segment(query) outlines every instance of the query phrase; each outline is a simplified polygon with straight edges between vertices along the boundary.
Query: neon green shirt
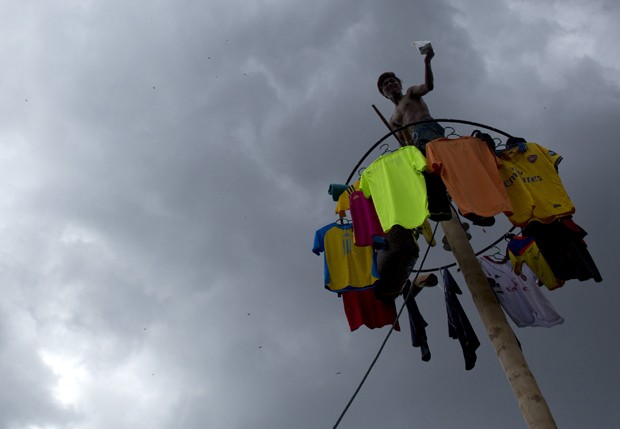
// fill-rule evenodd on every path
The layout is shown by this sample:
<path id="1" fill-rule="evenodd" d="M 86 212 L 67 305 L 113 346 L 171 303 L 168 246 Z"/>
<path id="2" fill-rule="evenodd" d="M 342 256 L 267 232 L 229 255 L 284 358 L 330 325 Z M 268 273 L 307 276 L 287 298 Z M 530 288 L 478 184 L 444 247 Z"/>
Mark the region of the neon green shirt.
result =
<path id="1" fill-rule="evenodd" d="M 399 225 L 407 229 L 412 229 L 420 226 L 429 215 L 425 180 L 422 173 L 427 167 L 426 160 L 420 151 L 415 146 L 405 146 L 391 153 L 380 157 L 364 170 L 360 182 L 360 188 L 367 198 L 372 197 L 382 228 L 386 233 L 393 225 Z"/>

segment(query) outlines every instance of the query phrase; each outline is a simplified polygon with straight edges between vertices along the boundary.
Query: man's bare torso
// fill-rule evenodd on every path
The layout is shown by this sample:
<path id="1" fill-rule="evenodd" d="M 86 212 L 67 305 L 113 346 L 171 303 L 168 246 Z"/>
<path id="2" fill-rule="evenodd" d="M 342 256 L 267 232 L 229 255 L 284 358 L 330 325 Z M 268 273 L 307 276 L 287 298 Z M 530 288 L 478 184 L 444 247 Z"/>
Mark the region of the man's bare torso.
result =
<path id="1" fill-rule="evenodd" d="M 407 90 L 405 95 L 399 100 L 391 119 L 392 124 L 400 126 L 419 121 L 426 117 L 430 117 L 430 113 L 427 105 L 420 95 L 415 94 L 417 87 L 412 87 Z"/>

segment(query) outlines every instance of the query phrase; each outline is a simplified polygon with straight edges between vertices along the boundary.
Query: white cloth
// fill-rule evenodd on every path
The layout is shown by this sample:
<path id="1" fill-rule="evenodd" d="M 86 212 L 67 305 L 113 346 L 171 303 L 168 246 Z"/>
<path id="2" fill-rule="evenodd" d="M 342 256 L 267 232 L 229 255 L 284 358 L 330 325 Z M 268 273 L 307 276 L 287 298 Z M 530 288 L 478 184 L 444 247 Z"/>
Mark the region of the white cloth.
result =
<path id="1" fill-rule="evenodd" d="M 515 274 L 509 260 L 498 262 L 484 256 L 479 258 L 483 270 L 492 287 L 501 306 L 515 324 L 519 327 L 529 326 L 548 327 L 563 323 L 563 319 L 544 295 L 537 284 L 537 277 L 525 263 L 521 275 Z"/>

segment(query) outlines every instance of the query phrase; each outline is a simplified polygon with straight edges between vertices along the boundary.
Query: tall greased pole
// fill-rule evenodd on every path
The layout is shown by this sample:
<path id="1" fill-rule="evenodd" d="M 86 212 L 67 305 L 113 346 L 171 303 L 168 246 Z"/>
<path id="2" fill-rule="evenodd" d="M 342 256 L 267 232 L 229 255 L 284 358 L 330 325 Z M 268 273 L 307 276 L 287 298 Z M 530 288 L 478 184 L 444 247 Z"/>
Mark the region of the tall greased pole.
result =
<path id="1" fill-rule="evenodd" d="M 529 429 L 552 429 L 557 427 L 549 408 L 529 367 L 503 312 L 498 303 L 493 291 L 492 291 L 456 214 L 452 209 L 452 220 L 439 222 L 467 284 L 474 302 L 502 367 L 516 397 L 523 416 Z"/>
<path id="2" fill-rule="evenodd" d="M 550 410 L 517 342 L 513 332 L 487 280 L 455 212 L 452 208 L 452 220 L 439 222 L 463 275 L 476 307 L 510 385 L 516 397 L 523 416 L 529 429 L 558 429 Z M 378 109 L 373 105 L 375 111 L 389 130 L 393 131 L 390 125 Z"/>

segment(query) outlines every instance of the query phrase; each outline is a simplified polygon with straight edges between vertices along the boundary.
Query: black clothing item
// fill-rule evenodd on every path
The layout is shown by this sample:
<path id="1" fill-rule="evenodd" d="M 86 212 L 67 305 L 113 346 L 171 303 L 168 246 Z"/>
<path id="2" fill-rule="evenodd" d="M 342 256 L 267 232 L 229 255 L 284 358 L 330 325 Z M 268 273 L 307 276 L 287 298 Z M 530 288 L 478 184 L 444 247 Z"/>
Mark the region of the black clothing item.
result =
<path id="1" fill-rule="evenodd" d="M 450 202 L 446 188 L 440 176 L 426 172 L 423 173 L 426 183 L 429 215 L 430 219 L 437 222 L 450 220 L 452 216 L 450 208 Z"/>
<path id="2" fill-rule="evenodd" d="M 484 133 L 479 130 L 474 130 L 471 135 L 471 136 L 476 137 L 484 141 L 490 150 L 493 155 L 495 155 L 495 149 L 496 143 L 494 139 L 487 133 Z"/>
<path id="3" fill-rule="evenodd" d="M 483 227 L 489 227 L 494 225 L 495 223 L 495 218 L 493 217 L 486 217 L 478 215 L 474 213 L 470 213 L 462 216 L 469 220 L 475 225 Z"/>
<path id="4" fill-rule="evenodd" d="M 413 265 L 419 255 L 419 250 L 412 231 L 399 225 L 395 225 L 387 232 L 384 242 L 384 247 L 377 252 L 377 266 L 380 277 L 379 281 L 375 285 L 375 295 L 380 299 L 395 299 L 401 292 L 403 285 L 407 278 L 409 273 L 409 267 Z"/>
<path id="5" fill-rule="evenodd" d="M 410 289 L 410 283 L 408 280 L 403 289 L 403 298 L 406 299 L 406 305 L 409 317 L 409 321 L 411 333 L 412 345 L 414 347 L 420 347 L 421 353 L 421 359 L 426 362 L 431 359 L 431 355 L 427 340 L 426 331 L 425 329 L 428 325 L 422 316 L 420 312 L 414 297 L 413 294 L 407 299 Z"/>
<path id="6" fill-rule="evenodd" d="M 511 137 L 507 139 L 506 144 L 506 148 L 509 149 L 516 146 L 520 146 L 525 145 L 526 141 L 524 138 L 518 137 Z M 522 150 L 525 151 L 525 150 L 526 149 Z"/>
<path id="7" fill-rule="evenodd" d="M 432 174 L 423 173 L 426 182 L 428 202 L 428 207 L 430 215 L 430 219 L 437 222 L 451 219 L 450 203 L 446 188 L 440 176 Z M 431 141 L 439 138 L 443 138 L 445 134 L 444 128 L 438 122 L 427 122 L 416 125 L 413 128 L 414 145 L 425 155 L 426 144 Z M 421 120 L 432 120 L 432 117 L 426 116 Z"/>
<path id="8" fill-rule="evenodd" d="M 588 233 L 573 221 L 571 215 L 547 224 L 543 224 L 535 221 L 531 222 L 522 231 L 523 236 L 533 237 L 545 259 L 548 263 L 556 278 L 562 280 L 577 279 L 581 281 L 592 279 L 597 282 L 601 282 L 602 278 L 595 263 L 587 249 L 587 245 L 583 239 Z"/>
<path id="9" fill-rule="evenodd" d="M 462 292 L 446 267 L 441 270 L 444 283 L 444 291 L 448 320 L 449 336 L 454 339 L 458 339 L 462 349 L 464 357 L 466 370 L 470 370 L 474 368 L 477 357 L 475 351 L 480 345 L 479 341 L 460 303 L 456 294 L 462 294 Z"/>

